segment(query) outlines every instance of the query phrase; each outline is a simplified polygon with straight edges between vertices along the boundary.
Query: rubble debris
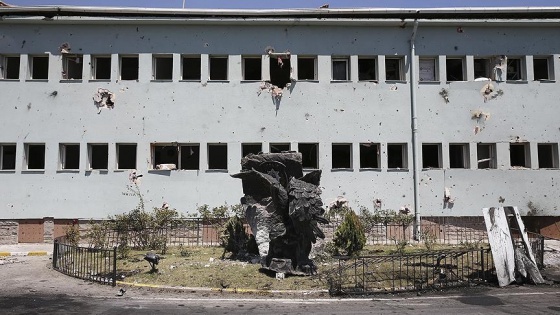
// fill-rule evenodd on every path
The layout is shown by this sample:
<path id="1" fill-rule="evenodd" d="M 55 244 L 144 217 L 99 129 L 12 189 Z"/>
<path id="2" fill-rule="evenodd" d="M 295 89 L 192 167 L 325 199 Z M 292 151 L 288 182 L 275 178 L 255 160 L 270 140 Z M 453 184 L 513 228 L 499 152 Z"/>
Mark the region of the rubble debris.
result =
<path id="1" fill-rule="evenodd" d="M 62 54 L 66 54 L 70 53 L 71 49 L 71 48 L 68 42 L 64 42 L 66 43 L 62 43 L 60 47 L 59 48 L 59 49 Z"/>
<path id="2" fill-rule="evenodd" d="M 264 89 L 265 90 L 269 92 L 275 101 L 279 102 L 280 101 L 283 94 L 283 89 L 279 87 L 268 82 L 262 82 L 262 83 L 257 93 L 260 97 L 260 95 Z M 287 87 L 289 86 L 288 84 Z"/>
<path id="3" fill-rule="evenodd" d="M 440 92 L 439 93 L 439 94 L 443 99 L 445 102 L 445 103 L 449 103 L 449 91 L 447 89 L 443 88 L 442 88 Z"/>
<path id="4" fill-rule="evenodd" d="M 451 196 L 450 189 L 451 188 L 445 187 L 444 192 L 444 203 L 446 207 L 449 207 L 453 205 L 455 201 Z"/>
<path id="5" fill-rule="evenodd" d="M 175 170 L 177 169 L 176 164 L 170 163 L 172 164 L 157 164 L 156 166 L 156 170 Z"/>
<path id="6" fill-rule="evenodd" d="M 489 84 L 485 84 L 481 89 L 480 92 L 484 99 L 484 102 L 486 102 L 490 96 L 493 91 L 494 93 L 494 87 L 491 83 L 487 83 Z"/>
<path id="7" fill-rule="evenodd" d="M 378 198 L 374 200 L 374 209 L 378 210 L 382 208 L 382 200 L 379 198 Z"/>
<path id="8" fill-rule="evenodd" d="M 100 88 L 99 87 L 97 91 L 93 96 L 94 103 L 98 109 L 98 114 L 101 112 L 102 108 L 106 108 L 113 109 L 114 107 L 114 102 L 116 97 L 115 94 L 110 91 L 106 89 Z"/>

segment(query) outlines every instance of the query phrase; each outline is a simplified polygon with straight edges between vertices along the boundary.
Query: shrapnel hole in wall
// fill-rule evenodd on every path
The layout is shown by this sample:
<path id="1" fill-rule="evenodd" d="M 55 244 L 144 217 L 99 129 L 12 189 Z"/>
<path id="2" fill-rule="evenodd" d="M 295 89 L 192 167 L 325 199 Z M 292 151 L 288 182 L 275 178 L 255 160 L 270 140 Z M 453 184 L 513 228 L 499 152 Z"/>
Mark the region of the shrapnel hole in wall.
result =
<path id="1" fill-rule="evenodd" d="M 291 77 L 291 67 L 290 58 L 285 58 L 280 57 L 276 58 L 270 58 L 270 83 L 276 86 L 282 90 L 287 84 L 291 82 L 290 75 Z M 281 63 L 280 61 L 278 58 L 281 58 Z"/>

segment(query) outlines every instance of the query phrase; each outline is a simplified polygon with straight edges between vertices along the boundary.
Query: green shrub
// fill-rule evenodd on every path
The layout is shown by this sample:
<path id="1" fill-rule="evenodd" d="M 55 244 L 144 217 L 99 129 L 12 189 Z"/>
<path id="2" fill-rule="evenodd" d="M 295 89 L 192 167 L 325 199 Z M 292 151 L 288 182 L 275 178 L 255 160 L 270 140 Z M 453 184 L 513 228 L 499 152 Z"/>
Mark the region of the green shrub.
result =
<path id="1" fill-rule="evenodd" d="M 333 241 L 338 250 L 342 250 L 347 255 L 351 256 L 356 254 L 365 247 L 366 239 L 364 229 L 360 221 L 359 217 L 355 214 L 353 210 L 349 208 L 346 212 L 342 224 L 336 229 Z"/>
<path id="2" fill-rule="evenodd" d="M 235 258 L 243 252 L 246 252 L 248 243 L 249 237 L 246 232 L 242 220 L 237 216 L 233 216 L 226 222 L 220 239 L 221 245 L 224 249 L 224 254 L 223 252 L 222 259 L 227 251 L 232 253 L 232 258 Z"/>
<path id="3" fill-rule="evenodd" d="M 68 245 L 77 246 L 79 245 L 80 237 L 80 231 L 78 223 L 77 225 L 77 220 L 74 220 L 72 224 L 65 229 L 65 239 Z"/>

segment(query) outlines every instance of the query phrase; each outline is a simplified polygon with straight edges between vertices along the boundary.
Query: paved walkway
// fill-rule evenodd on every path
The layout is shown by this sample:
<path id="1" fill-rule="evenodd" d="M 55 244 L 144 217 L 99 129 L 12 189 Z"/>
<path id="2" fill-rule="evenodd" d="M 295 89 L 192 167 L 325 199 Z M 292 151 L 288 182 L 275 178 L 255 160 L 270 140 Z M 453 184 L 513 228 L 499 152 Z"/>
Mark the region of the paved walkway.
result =
<path id="1" fill-rule="evenodd" d="M 20 243 L 13 245 L 0 245 L 0 256 L 43 256 L 52 255 L 54 245 L 51 243 Z"/>

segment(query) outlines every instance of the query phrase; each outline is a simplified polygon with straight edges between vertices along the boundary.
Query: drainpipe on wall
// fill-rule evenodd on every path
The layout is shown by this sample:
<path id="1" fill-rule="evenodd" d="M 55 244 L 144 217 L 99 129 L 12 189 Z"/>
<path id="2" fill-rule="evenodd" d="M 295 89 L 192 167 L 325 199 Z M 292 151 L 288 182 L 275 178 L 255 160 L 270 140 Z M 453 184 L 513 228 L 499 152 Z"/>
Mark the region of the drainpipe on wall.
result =
<path id="1" fill-rule="evenodd" d="M 413 166 L 413 180 L 414 188 L 413 186 L 414 200 L 414 228 L 413 226 L 414 239 L 418 241 L 420 240 L 420 222 L 419 199 L 420 199 L 419 192 L 419 179 L 420 175 L 419 162 L 418 137 L 417 109 L 416 98 L 416 94 L 418 87 L 418 82 L 416 79 L 416 71 L 417 67 L 416 63 L 415 44 L 415 39 L 418 26 L 418 22 L 415 18 L 412 35 L 410 41 L 410 65 L 411 109 L 412 146 Z"/>

